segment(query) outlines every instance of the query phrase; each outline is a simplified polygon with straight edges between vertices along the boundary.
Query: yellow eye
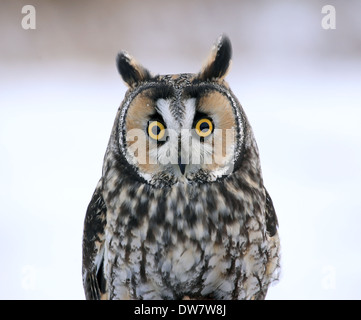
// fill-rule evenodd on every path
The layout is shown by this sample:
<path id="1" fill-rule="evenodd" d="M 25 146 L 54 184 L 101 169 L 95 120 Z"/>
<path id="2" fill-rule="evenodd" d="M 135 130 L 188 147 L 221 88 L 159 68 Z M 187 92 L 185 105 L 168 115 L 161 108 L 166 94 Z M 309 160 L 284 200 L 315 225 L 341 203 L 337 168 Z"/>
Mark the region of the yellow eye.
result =
<path id="1" fill-rule="evenodd" d="M 210 135 L 213 131 L 213 124 L 211 120 L 207 118 L 203 118 L 199 120 L 198 120 L 195 127 L 196 133 L 201 137 L 206 137 Z"/>
<path id="2" fill-rule="evenodd" d="M 165 128 L 163 124 L 161 122 L 157 121 L 150 121 L 148 125 L 148 133 L 151 138 L 155 140 L 159 140 L 163 138 L 165 134 Z"/>

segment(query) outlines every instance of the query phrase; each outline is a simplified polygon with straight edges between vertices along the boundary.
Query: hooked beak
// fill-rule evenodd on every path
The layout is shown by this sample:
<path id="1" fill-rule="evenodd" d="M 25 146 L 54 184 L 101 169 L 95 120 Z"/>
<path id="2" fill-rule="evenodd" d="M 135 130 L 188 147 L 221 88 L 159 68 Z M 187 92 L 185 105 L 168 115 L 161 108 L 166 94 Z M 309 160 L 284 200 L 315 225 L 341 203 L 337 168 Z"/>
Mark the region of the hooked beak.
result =
<path id="1" fill-rule="evenodd" d="M 178 160 L 178 165 L 182 174 L 183 175 L 184 175 L 186 166 L 186 164 L 183 164 L 181 160 L 181 157 L 179 157 Z"/>

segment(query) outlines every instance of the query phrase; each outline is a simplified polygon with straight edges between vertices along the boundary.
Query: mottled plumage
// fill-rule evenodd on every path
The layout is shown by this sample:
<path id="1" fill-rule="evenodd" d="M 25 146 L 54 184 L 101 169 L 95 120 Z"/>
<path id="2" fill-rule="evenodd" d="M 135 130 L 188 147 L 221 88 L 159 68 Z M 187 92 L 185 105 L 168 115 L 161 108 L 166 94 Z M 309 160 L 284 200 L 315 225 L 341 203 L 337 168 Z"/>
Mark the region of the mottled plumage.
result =
<path id="1" fill-rule="evenodd" d="M 242 107 L 224 79 L 229 68 L 231 56 L 231 45 L 227 36 L 221 36 L 199 74 L 186 74 L 154 76 L 125 52 L 119 54 L 117 60 L 118 70 L 129 88 L 116 116 L 108 147 L 105 156 L 102 175 L 87 210 L 84 227 L 83 248 L 83 283 L 87 299 L 263 299 L 271 282 L 278 278 L 279 264 L 279 240 L 277 230 L 278 222 L 271 199 L 263 184 L 258 151 L 252 131 Z"/>

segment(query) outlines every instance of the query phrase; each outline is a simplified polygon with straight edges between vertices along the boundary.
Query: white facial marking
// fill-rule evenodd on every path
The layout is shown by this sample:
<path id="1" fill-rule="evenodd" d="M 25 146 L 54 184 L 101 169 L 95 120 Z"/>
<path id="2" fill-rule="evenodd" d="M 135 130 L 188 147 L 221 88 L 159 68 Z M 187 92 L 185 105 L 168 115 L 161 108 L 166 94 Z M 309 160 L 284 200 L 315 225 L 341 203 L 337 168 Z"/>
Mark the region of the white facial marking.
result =
<path id="1" fill-rule="evenodd" d="M 183 102 L 185 109 L 185 117 L 184 119 L 182 128 L 185 129 L 192 129 L 195 112 L 196 106 L 196 99 L 194 98 L 190 98 L 192 99 L 188 99 Z"/>
<path id="2" fill-rule="evenodd" d="M 165 123 L 165 125 L 167 128 L 179 131 L 180 127 L 180 126 L 179 122 L 174 118 L 175 117 L 171 114 L 170 107 L 171 100 L 159 99 L 156 102 L 156 109 L 163 118 Z"/>

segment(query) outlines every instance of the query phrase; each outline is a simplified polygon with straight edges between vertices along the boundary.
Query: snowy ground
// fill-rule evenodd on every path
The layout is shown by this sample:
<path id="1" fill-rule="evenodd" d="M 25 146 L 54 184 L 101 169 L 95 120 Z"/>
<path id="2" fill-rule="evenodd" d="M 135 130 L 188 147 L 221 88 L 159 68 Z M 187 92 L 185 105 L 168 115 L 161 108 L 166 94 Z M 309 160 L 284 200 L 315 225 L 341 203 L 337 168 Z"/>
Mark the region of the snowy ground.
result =
<path id="1" fill-rule="evenodd" d="M 0 249 L 3 255 L 0 271 L 0 298 L 83 299 L 81 279 L 81 248 L 82 224 L 86 208 L 101 172 L 102 159 L 117 108 L 125 91 L 125 87 L 114 70 L 104 68 L 94 71 L 91 66 L 79 67 L 69 65 L 53 67 L 51 75 L 44 69 L 39 72 L 29 69 L 20 81 L 16 78 L 20 69 L 7 69 L 8 78 L 1 81 L 0 137 L 0 200 L 1 204 Z M 284 73 L 272 78 L 256 74 L 245 77 L 230 74 L 229 82 L 245 109 L 255 132 L 261 155 L 265 183 L 274 201 L 279 218 L 282 249 L 282 280 L 269 290 L 269 299 L 332 299 L 361 298 L 361 258 L 359 235 L 361 223 L 361 201 L 359 196 L 361 173 L 361 131 L 359 126 L 361 117 L 361 69 L 340 65 L 327 74 L 317 70 L 310 74 L 299 68 L 296 78 L 295 69 L 289 74 Z"/>

